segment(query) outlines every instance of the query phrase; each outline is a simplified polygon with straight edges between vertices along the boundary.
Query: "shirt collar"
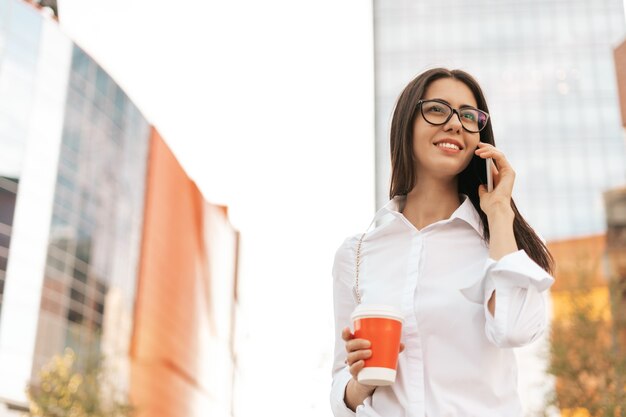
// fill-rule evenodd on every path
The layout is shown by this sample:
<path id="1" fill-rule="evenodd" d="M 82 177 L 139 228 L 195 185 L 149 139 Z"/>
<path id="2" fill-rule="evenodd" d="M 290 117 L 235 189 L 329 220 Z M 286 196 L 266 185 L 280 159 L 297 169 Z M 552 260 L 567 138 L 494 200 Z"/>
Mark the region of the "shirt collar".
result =
<path id="1" fill-rule="evenodd" d="M 456 218 L 464 221 L 474 228 L 475 231 L 482 237 L 484 237 L 482 222 L 480 216 L 467 195 L 461 194 L 463 200 L 461 204 L 452 214 L 448 220 L 452 220 Z M 404 216 L 401 212 L 403 209 L 406 202 L 406 195 L 398 195 L 389 200 L 382 208 L 378 210 L 372 222 L 372 224 L 386 215 L 390 214 L 398 218 L 404 218 Z"/>

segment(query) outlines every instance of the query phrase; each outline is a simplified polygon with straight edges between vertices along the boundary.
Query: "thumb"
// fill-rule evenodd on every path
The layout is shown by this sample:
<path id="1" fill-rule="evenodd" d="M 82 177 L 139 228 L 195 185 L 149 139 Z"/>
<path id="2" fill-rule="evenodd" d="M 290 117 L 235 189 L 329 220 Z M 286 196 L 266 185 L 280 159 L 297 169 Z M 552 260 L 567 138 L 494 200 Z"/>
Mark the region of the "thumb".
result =
<path id="1" fill-rule="evenodd" d="M 353 337 L 352 332 L 351 334 L 350 329 L 349 327 L 345 327 L 342 331 L 342 335 L 341 336 L 343 340 L 347 342 L 348 341 L 352 339 Z"/>

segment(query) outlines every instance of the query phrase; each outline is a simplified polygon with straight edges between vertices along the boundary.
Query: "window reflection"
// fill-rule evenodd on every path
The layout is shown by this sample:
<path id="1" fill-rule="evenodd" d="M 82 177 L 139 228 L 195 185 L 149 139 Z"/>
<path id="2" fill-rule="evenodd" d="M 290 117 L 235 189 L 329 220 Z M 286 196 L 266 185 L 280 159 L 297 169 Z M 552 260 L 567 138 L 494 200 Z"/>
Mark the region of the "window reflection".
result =
<path id="1" fill-rule="evenodd" d="M 4 287 L 8 257 L 10 248 L 11 234 L 16 198 L 18 181 L 14 178 L 0 177 L 0 315 L 2 312 L 2 302 L 4 291 Z"/>
<path id="2" fill-rule="evenodd" d="M 64 125 L 55 194 L 42 304 L 41 321 L 38 333 L 34 369 L 38 369 L 49 357 L 67 346 L 73 348 L 79 355 L 92 353 L 100 349 L 104 316 L 107 312 L 106 295 L 113 288 L 125 295 L 126 304 L 114 314 L 126 314 L 130 322 L 132 316 L 138 250 L 129 248 L 139 245 L 141 219 L 143 206 L 143 191 L 149 132 L 147 123 L 128 98 L 101 68 L 76 46 L 73 51 Z"/>

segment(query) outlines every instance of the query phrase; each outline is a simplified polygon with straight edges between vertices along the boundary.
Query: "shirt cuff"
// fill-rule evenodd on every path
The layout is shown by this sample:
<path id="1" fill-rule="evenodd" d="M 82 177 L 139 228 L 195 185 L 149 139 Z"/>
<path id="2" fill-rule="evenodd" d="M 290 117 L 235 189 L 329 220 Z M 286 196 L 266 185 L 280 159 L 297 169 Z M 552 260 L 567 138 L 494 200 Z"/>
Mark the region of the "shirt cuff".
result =
<path id="1" fill-rule="evenodd" d="M 498 262 L 488 257 L 486 270 L 487 270 L 486 276 L 492 278 L 495 282 L 495 288 L 511 288 L 515 287 L 522 288 L 528 288 L 532 287 L 541 293 L 551 287 L 554 282 L 554 278 L 527 255 L 523 249 L 503 256 Z"/>
<path id="2" fill-rule="evenodd" d="M 526 252 L 522 249 L 504 256 L 498 261 L 488 258 L 485 264 L 485 272 L 482 278 L 471 286 L 461 289 L 461 293 L 470 301 L 480 304 L 486 303 L 486 298 L 490 296 L 494 288 L 511 288 L 515 287 L 524 288 L 534 287 L 539 293 L 547 290 L 554 282 L 554 278 L 529 257 Z"/>
<path id="3" fill-rule="evenodd" d="M 334 417 L 355 417 L 357 414 L 347 407 L 344 400 L 346 387 L 349 381 L 352 377 L 347 367 L 346 367 L 336 375 L 333 381 L 331 393 L 331 406 Z"/>
<path id="4" fill-rule="evenodd" d="M 356 417 L 383 417 L 375 411 L 372 406 L 372 402 L 373 396 L 369 396 L 364 399 L 363 404 L 357 406 L 356 411 Z"/>

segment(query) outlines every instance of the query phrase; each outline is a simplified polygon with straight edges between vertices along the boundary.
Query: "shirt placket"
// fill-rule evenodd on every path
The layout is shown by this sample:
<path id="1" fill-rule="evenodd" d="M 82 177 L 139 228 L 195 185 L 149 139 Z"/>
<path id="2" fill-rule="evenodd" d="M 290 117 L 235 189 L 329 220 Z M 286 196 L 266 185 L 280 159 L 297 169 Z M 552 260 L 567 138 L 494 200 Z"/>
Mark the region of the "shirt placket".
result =
<path id="1" fill-rule="evenodd" d="M 409 385 L 407 388 L 407 397 L 409 401 L 409 405 L 407 415 L 410 417 L 424 417 L 425 413 L 425 395 L 423 351 L 415 308 L 416 302 L 420 292 L 418 291 L 423 250 L 424 246 L 424 237 L 423 233 L 416 232 L 412 239 L 410 253 L 408 258 L 407 273 L 407 289 L 403 294 L 402 308 L 406 321 L 405 330 L 407 346 L 406 354 L 409 376 Z"/>

